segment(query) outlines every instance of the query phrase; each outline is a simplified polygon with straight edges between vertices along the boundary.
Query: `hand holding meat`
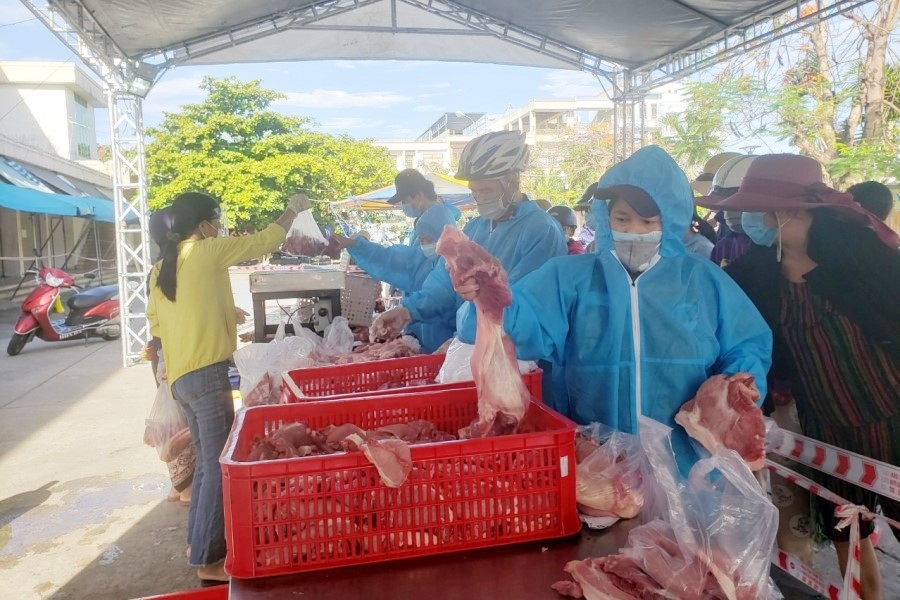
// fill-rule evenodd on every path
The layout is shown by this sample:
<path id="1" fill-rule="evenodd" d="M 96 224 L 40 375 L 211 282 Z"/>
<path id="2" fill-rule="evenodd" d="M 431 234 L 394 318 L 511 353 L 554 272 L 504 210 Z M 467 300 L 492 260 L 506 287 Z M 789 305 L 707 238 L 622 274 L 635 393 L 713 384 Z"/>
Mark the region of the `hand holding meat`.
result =
<path id="1" fill-rule="evenodd" d="M 480 286 L 475 278 L 469 278 L 460 282 L 454 286 L 457 293 L 466 301 L 474 301 L 478 296 L 480 292 Z"/>
<path id="2" fill-rule="evenodd" d="M 342 249 L 351 247 L 355 245 L 356 241 L 355 237 L 351 238 L 335 232 L 331 234 L 331 239 L 335 241 L 338 246 Z"/>
<path id="3" fill-rule="evenodd" d="M 370 329 L 370 340 L 374 341 L 383 340 L 391 340 L 399 336 L 405 327 L 410 323 L 412 319 L 408 310 L 402 306 L 398 306 L 379 315 L 374 321 Z"/>
<path id="4" fill-rule="evenodd" d="M 739 373 L 729 376 L 715 375 L 702 384 L 694 398 L 683 405 L 674 420 L 684 427 L 688 434 L 700 443 L 711 453 L 722 447 L 736 451 L 754 472 L 765 466 L 765 426 L 762 413 L 756 404 L 760 396 L 752 376 L 748 373 Z"/>
<path id="5" fill-rule="evenodd" d="M 311 207 L 311 203 L 308 197 L 302 193 L 295 194 L 289 199 L 287 209 L 297 214 L 310 209 Z"/>

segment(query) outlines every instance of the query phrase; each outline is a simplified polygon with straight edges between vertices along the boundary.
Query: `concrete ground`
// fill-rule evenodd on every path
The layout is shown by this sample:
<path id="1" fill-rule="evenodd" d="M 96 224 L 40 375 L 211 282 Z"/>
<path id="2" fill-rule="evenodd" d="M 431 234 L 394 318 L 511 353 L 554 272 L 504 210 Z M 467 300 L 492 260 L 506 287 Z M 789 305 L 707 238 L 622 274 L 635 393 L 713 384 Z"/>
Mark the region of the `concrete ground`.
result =
<path id="1" fill-rule="evenodd" d="M 10 303 L 0 304 L 0 531 L 0 598 L 77 600 L 82 599 L 129 599 L 198 587 L 198 579 L 184 561 L 186 508 L 166 501 L 170 486 L 165 467 L 153 450 L 142 443 L 144 421 L 154 399 L 155 388 L 148 366 L 121 368 L 120 343 L 97 340 L 56 343 L 32 341 L 18 357 L 7 357 L 5 350 L 16 314 Z M 900 547 L 889 535 L 888 553 L 879 552 L 885 584 L 884 599 L 900 599 Z M 827 547 L 818 553 L 817 568 L 837 581 L 835 551 Z M 809 597 L 782 583 L 782 589 L 787 599 Z"/>

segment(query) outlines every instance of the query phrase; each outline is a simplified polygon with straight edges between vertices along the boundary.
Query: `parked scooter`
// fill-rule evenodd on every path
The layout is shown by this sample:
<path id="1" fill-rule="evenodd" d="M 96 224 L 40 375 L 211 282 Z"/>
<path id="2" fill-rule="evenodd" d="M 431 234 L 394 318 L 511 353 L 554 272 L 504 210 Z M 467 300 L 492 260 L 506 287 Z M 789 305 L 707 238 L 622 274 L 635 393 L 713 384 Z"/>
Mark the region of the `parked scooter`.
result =
<path id="1" fill-rule="evenodd" d="M 106 340 L 116 339 L 121 335 L 119 291 L 117 284 L 84 289 L 76 285 L 72 276 L 61 269 L 47 267 L 27 271 L 35 275 L 37 286 L 24 300 L 21 306 L 22 312 L 17 321 L 7 351 L 10 356 L 18 355 L 27 343 L 35 337 L 51 342 L 98 336 Z M 61 292 L 65 289 L 73 289 L 77 292 L 66 300 L 67 309 L 63 308 Z M 54 318 L 53 313 L 62 315 Z"/>

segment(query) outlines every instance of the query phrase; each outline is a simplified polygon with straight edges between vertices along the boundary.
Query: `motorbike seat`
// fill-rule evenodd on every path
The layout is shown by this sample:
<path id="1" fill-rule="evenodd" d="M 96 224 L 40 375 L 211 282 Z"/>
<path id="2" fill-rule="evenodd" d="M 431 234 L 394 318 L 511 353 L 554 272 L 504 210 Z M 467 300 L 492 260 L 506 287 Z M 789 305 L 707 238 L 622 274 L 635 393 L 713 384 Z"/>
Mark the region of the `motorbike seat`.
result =
<path id="1" fill-rule="evenodd" d="M 88 309 L 98 305 L 105 301 L 117 298 L 118 294 L 118 285 L 108 285 L 85 289 L 79 292 L 70 297 L 67 303 L 70 309 L 74 310 L 79 309 Z"/>

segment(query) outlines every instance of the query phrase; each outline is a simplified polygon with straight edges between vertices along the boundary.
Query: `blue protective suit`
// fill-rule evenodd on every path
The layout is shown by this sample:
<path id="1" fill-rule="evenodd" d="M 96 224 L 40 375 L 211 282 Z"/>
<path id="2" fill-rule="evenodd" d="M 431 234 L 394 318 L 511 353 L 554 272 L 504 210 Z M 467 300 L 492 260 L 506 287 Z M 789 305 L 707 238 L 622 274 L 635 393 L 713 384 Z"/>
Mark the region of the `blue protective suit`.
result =
<path id="1" fill-rule="evenodd" d="M 414 228 L 409 245 L 399 244 L 387 247 L 357 237 L 355 244 L 347 249 L 349 253 L 359 267 L 374 278 L 383 281 L 403 291 L 404 297 L 419 290 L 436 265 L 437 257 L 428 258 L 423 254 L 418 236 Z M 424 352 L 431 353 L 454 335 L 456 326 L 454 313 L 443 318 L 439 318 L 426 322 L 414 319 L 406 328 L 407 332 L 413 334 L 420 342 Z M 455 223 L 461 214 L 457 207 L 444 204 L 434 204 L 419 218 L 438 222 Z"/>
<path id="2" fill-rule="evenodd" d="M 673 443 L 680 467 L 685 474 L 697 457 L 683 429 L 674 423 L 674 415 L 708 377 L 720 373 L 751 372 L 762 397 L 766 396 L 766 373 L 771 363 L 772 335 L 758 311 L 733 281 L 707 258 L 685 252 L 683 237 L 693 215 L 692 195 L 688 180 L 672 158 L 657 146 L 642 148 L 601 177 L 599 188 L 625 183 L 637 186 L 648 192 L 660 207 L 663 235 L 658 259 L 634 281 L 615 255 L 605 201 L 595 200 L 593 204 L 597 219 L 596 253 L 552 260 L 512 286 L 513 304 L 504 312 L 504 327 L 515 344 L 520 359 L 545 359 L 562 365 L 568 397 L 567 415 L 582 424 L 598 421 L 628 433 L 636 433 L 639 412 L 675 428 Z M 473 307 L 461 312 L 458 335 L 464 340 L 474 338 L 475 312 Z"/>
<path id="3" fill-rule="evenodd" d="M 508 275 L 510 282 L 514 282 L 541 266 L 553 257 L 566 255 L 567 249 L 565 239 L 557 221 L 538 207 L 535 203 L 526 198 L 518 204 L 514 215 L 508 220 L 496 223 L 482 217 L 475 217 L 466 224 L 463 231 L 470 239 L 483 247 L 501 262 Z M 442 257 L 422 286 L 420 290 L 404 298 L 401 303 L 410 313 L 414 321 L 429 322 L 455 316 L 458 308 L 463 304 L 453 287 Z"/>

